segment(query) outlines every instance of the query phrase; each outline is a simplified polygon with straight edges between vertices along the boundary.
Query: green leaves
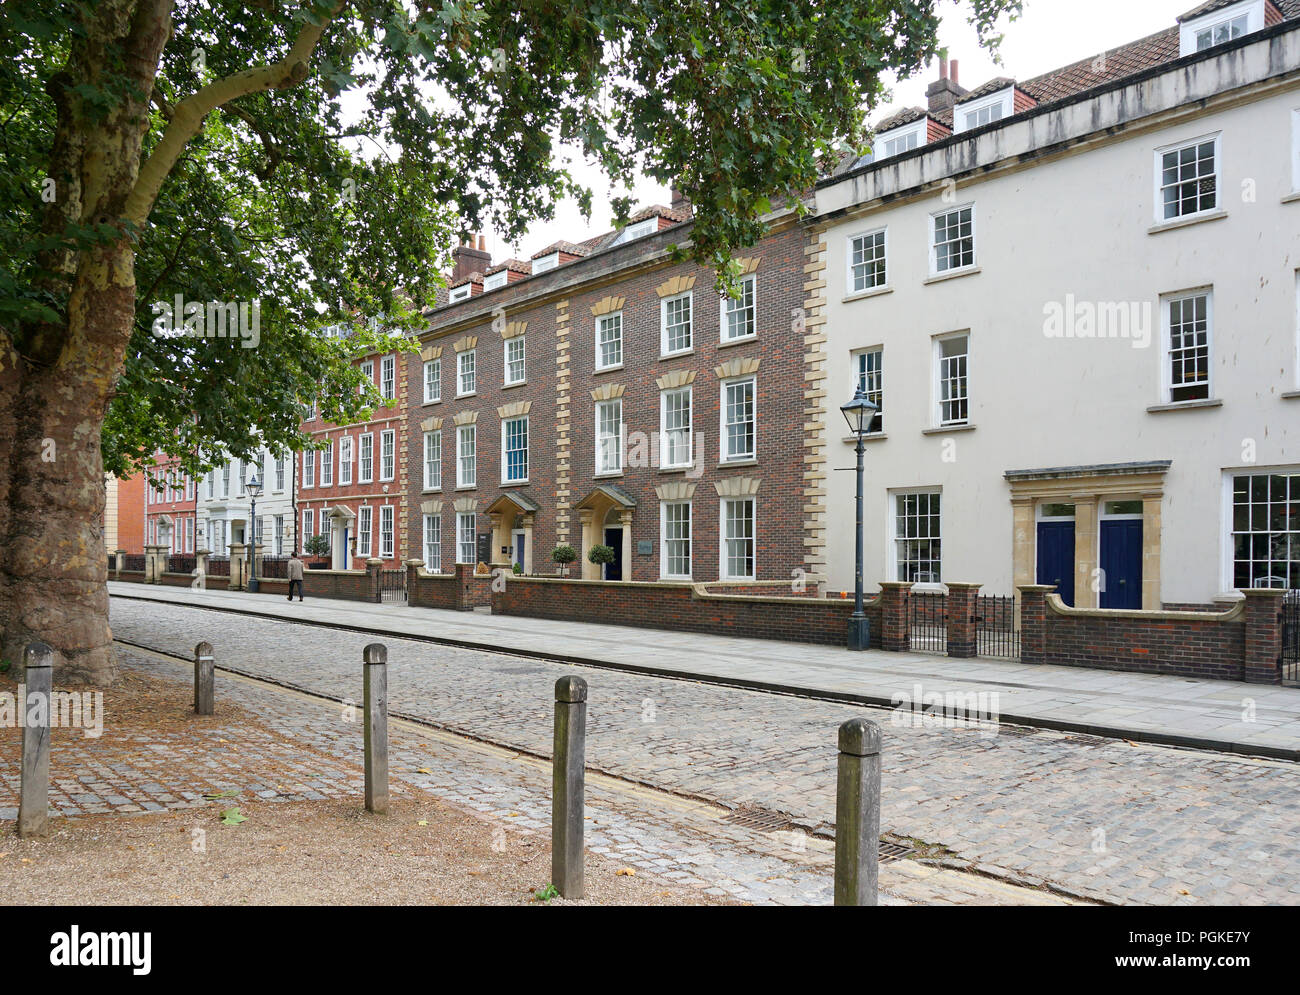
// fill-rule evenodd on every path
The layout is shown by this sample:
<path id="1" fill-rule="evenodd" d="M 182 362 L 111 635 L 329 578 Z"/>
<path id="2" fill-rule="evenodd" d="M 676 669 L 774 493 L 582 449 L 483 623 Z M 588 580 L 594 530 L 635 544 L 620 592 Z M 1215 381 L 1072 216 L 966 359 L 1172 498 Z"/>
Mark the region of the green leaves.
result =
<path id="1" fill-rule="evenodd" d="M 236 806 L 225 810 L 221 814 L 221 825 L 227 825 L 236 826 L 247 820 L 247 817 L 241 814 L 239 807 Z"/>

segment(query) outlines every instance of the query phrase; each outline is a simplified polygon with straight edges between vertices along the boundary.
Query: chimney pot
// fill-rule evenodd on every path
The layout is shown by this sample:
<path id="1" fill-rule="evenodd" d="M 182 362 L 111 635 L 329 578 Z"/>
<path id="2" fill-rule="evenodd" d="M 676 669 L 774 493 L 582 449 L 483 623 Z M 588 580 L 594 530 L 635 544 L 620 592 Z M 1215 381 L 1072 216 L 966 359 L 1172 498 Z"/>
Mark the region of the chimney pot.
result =
<path id="1" fill-rule="evenodd" d="M 485 251 L 486 247 L 485 236 L 480 234 L 478 237 L 478 249 L 481 251 Z"/>
<path id="2" fill-rule="evenodd" d="M 950 79 L 955 85 L 959 85 L 958 70 L 958 61 L 954 59 L 950 64 Z"/>
<path id="3" fill-rule="evenodd" d="M 940 79 L 949 79 L 949 69 L 948 58 L 945 56 L 941 56 L 940 61 Z"/>

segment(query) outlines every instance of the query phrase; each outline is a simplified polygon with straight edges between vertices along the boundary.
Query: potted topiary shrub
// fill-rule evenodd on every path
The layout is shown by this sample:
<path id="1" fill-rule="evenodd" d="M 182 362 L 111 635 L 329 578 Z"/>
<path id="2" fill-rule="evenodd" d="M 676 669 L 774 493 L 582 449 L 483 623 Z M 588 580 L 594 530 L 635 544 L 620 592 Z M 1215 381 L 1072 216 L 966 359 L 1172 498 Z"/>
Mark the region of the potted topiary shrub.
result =
<path id="1" fill-rule="evenodd" d="M 555 548 L 551 555 L 552 561 L 559 565 L 559 571 L 561 575 L 567 576 L 569 565 L 577 560 L 577 552 L 571 545 L 560 545 Z"/>
<path id="2" fill-rule="evenodd" d="M 610 546 L 597 544 L 590 547 L 588 554 L 588 558 L 591 563 L 601 566 L 613 563 L 616 557 L 614 549 Z"/>
<path id="3" fill-rule="evenodd" d="M 329 566 L 327 558 L 330 552 L 330 543 L 328 537 L 323 534 L 316 534 L 308 537 L 304 545 L 304 552 L 320 561 L 307 564 L 309 569 L 325 569 Z"/>

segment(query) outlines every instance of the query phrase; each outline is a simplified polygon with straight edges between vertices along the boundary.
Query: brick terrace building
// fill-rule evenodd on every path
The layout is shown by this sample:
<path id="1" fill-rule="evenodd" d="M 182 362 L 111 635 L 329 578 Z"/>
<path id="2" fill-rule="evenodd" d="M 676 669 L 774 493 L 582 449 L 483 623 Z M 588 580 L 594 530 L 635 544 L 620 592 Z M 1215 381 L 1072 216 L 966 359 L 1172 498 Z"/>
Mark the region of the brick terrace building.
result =
<path id="1" fill-rule="evenodd" d="M 331 537 L 331 569 L 364 569 L 366 558 L 383 558 L 393 569 L 406 558 L 406 494 L 408 486 L 406 417 L 408 389 L 401 355 L 386 353 L 357 359 L 392 406 L 377 408 L 371 421 L 345 426 L 336 426 L 315 414 L 303 423 L 304 433 L 328 440 L 327 448 L 298 454 L 296 469 L 297 513 L 303 539 L 316 533 Z"/>
<path id="2" fill-rule="evenodd" d="M 145 539 L 147 544 L 166 546 L 174 553 L 195 553 L 196 492 L 194 481 L 181 470 L 177 461 L 158 452 L 149 471 L 149 478 L 144 485 L 146 506 Z"/>
<path id="3" fill-rule="evenodd" d="M 820 471 L 804 471 L 811 442 L 805 432 L 805 237 L 791 215 L 776 218 L 770 235 L 743 255 L 745 294 L 736 302 L 720 301 L 710 269 L 669 261 L 668 247 L 690 236 L 689 204 L 642 210 L 625 228 L 580 244 L 557 242 L 523 264 L 514 259 L 491 267 L 472 246 L 462 246 L 447 305 L 432 312 L 419 355 L 408 355 L 409 544 L 432 572 L 450 572 L 452 563 L 519 564 L 525 573 L 554 573 L 551 552 L 558 544 L 571 544 L 580 555 L 573 574 L 605 579 L 788 582 L 801 571 L 819 572 L 805 550 L 807 492 L 821 489 Z M 596 544 L 612 546 L 616 561 L 602 568 L 587 561 L 587 551 Z"/>

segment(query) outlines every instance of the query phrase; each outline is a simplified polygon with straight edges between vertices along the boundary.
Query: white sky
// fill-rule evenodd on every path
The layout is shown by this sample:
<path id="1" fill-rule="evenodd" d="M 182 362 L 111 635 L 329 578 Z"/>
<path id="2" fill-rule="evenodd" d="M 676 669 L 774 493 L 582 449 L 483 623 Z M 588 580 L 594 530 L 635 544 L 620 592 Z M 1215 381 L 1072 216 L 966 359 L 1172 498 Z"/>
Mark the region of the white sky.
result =
<path id="1" fill-rule="evenodd" d="M 1026 79 L 1175 25 L 1177 16 L 1197 6 L 1197 0 L 1071 0 L 1026 0 L 1024 14 L 1006 27 L 1001 50 L 1002 66 L 998 66 L 978 44 L 974 29 L 967 22 L 968 4 L 948 4 L 940 31 L 940 43 L 948 48 L 949 58 L 959 60 L 961 85 L 970 90 L 998 75 Z M 516 248 L 486 230 L 487 246 L 495 263 L 516 254 L 524 259 L 559 238 L 576 241 L 610 229 L 612 213 L 608 207 L 608 181 L 597 167 L 577 164 L 574 171 L 595 193 L 591 224 L 586 223 L 573 202 L 558 205 L 554 222 L 538 223 Z M 925 87 L 939 75 L 937 63 L 914 78 L 894 86 L 893 99 L 871 117 L 878 121 L 896 109 L 925 104 Z M 670 202 L 669 189 L 647 180 L 633 189 L 638 206 Z"/>

